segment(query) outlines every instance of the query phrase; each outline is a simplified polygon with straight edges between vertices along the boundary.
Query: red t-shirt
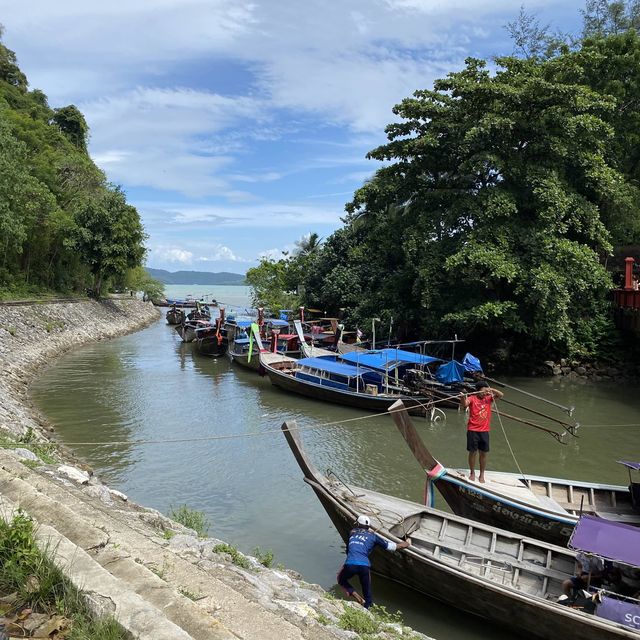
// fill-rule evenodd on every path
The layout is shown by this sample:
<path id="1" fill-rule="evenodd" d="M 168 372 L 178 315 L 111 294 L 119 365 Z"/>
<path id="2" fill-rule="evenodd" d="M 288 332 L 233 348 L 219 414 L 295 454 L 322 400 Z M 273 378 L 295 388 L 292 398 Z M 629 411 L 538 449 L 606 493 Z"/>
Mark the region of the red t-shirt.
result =
<path id="1" fill-rule="evenodd" d="M 469 431 L 478 431 L 485 432 L 490 431 L 491 407 L 493 400 L 493 396 L 489 395 L 483 398 L 475 395 L 469 397 L 469 417 L 467 426 Z"/>

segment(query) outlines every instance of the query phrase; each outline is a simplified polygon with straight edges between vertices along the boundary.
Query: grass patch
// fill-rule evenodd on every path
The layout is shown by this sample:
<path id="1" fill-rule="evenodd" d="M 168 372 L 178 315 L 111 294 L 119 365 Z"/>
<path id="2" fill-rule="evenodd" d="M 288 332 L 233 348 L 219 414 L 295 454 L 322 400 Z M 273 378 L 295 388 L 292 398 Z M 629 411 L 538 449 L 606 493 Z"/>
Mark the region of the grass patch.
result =
<path id="1" fill-rule="evenodd" d="M 71 621 L 72 628 L 68 640 L 124 640 L 126 636 L 114 619 L 94 620 L 80 593 L 63 575 L 46 554 L 36 546 L 32 519 L 19 510 L 9 524 L 0 518 L 0 594 L 14 594 L 10 609 L 5 614 L 10 614 L 28 609 L 50 615 L 57 614 L 63 616 Z"/>
<path id="2" fill-rule="evenodd" d="M 319 623 L 324 625 L 327 626 L 327 625 L 331 624 L 331 622 L 329 618 L 323 614 L 318 614 L 316 619 Z"/>
<path id="3" fill-rule="evenodd" d="M 177 536 L 176 532 L 170 529 L 164 529 L 162 535 L 163 539 L 167 540 L 171 540 L 176 534 Z"/>
<path id="4" fill-rule="evenodd" d="M 243 568 L 248 569 L 252 568 L 251 564 L 247 558 L 240 552 L 234 547 L 225 543 L 215 545 L 212 549 L 214 553 L 224 553 L 228 554 L 231 558 L 233 563 L 234 564 Z"/>
<path id="5" fill-rule="evenodd" d="M 17 329 L 13 326 L 0 325 L 0 328 L 3 329 L 8 332 L 11 336 L 15 336 L 17 332 Z"/>
<path id="6" fill-rule="evenodd" d="M 268 550 L 262 551 L 258 546 L 254 550 L 254 555 L 259 562 L 264 566 L 268 568 L 272 568 L 274 561 L 274 554 L 272 550 Z"/>
<path id="7" fill-rule="evenodd" d="M 66 326 L 64 321 L 55 320 L 57 321 L 48 321 L 44 324 L 45 332 L 50 333 L 56 329 L 62 329 Z"/>
<path id="8" fill-rule="evenodd" d="M 183 504 L 176 507 L 171 506 L 169 516 L 170 518 L 186 527 L 195 531 L 199 537 L 206 537 L 210 524 L 204 513 L 200 511 L 194 510 Z"/>
<path id="9" fill-rule="evenodd" d="M 47 464 L 53 464 L 57 462 L 55 454 L 57 450 L 56 444 L 38 441 L 36 438 L 36 434 L 30 426 L 25 433 L 17 441 L 17 445 L 24 445 L 36 455 L 44 462 Z"/>
<path id="10" fill-rule="evenodd" d="M 380 622 L 377 620 L 364 609 L 350 606 L 346 606 L 343 613 L 339 616 L 338 624 L 339 628 L 346 630 L 355 632 L 361 635 L 372 635 L 377 633 L 380 629 Z"/>
<path id="11" fill-rule="evenodd" d="M 189 599 L 193 601 L 196 601 L 202 598 L 203 596 L 194 593 L 190 591 L 185 587 L 178 587 L 178 592 Z"/>

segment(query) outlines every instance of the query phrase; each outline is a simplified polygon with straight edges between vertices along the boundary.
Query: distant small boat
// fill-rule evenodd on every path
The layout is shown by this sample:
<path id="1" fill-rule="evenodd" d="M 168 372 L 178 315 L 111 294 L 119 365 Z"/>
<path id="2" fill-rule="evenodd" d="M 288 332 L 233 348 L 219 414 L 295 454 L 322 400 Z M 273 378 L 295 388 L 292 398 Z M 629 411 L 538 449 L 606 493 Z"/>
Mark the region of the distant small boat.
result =
<path id="1" fill-rule="evenodd" d="M 166 320 L 169 325 L 178 325 L 182 323 L 185 319 L 185 314 L 183 310 L 174 306 L 173 306 L 166 312 Z"/>

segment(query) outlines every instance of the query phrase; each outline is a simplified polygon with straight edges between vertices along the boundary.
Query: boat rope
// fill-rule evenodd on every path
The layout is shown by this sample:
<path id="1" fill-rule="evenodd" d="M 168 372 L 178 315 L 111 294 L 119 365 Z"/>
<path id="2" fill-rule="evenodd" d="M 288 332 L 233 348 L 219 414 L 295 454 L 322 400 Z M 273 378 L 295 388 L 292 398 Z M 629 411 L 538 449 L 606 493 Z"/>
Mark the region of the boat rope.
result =
<path id="1" fill-rule="evenodd" d="M 556 403 L 545 398 L 531 393 L 486 376 L 485 375 L 484 379 L 497 385 L 510 390 L 516 391 L 523 394 L 556 407 L 563 410 L 571 417 L 575 407 L 567 407 L 563 405 Z"/>
<path id="2" fill-rule="evenodd" d="M 495 411 L 499 421 L 505 440 L 510 451 L 516 466 L 520 474 L 524 479 L 526 484 L 528 483 L 527 479 L 520 466 L 517 459 L 514 451 L 511 445 L 502 421 L 501 413 L 499 409 L 494 402 Z"/>

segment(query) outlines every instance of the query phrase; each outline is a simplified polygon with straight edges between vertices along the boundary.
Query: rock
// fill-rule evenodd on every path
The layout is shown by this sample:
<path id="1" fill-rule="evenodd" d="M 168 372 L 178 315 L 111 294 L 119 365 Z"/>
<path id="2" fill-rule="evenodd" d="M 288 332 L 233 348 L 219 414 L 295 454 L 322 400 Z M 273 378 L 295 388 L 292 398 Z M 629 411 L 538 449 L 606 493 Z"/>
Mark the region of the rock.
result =
<path id="1" fill-rule="evenodd" d="M 578 375 L 583 376 L 587 374 L 587 370 L 586 368 L 582 366 L 578 366 L 575 370 L 575 371 Z"/>
<path id="2" fill-rule="evenodd" d="M 88 484 L 90 479 L 89 473 L 67 465 L 63 465 L 57 468 L 57 472 L 79 484 Z"/>
<path id="3" fill-rule="evenodd" d="M 556 366 L 555 362 L 549 360 L 544 362 L 545 365 L 552 369 L 554 369 Z"/>
<path id="4" fill-rule="evenodd" d="M 179 553 L 186 553 L 200 556 L 202 551 L 200 542 L 195 536 L 189 535 L 179 534 L 170 539 L 168 547 L 173 551 Z"/>
<path id="5" fill-rule="evenodd" d="M 553 374 L 554 376 L 558 376 L 562 374 L 562 371 L 561 367 L 556 365 L 556 366 L 553 367 Z"/>
<path id="6" fill-rule="evenodd" d="M 123 501 L 128 501 L 128 496 L 118 490 L 110 489 L 109 490 L 112 496 L 118 498 Z"/>
<path id="7" fill-rule="evenodd" d="M 12 451 L 19 457 L 24 460 L 28 460 L 42 462 L 38 456 L 30 450 L 23 448 L 17 448 Z"/>
<path id="8" fill-rule="evenodd" d="M 562 366 L 561 369 L 562 374 L 566 375 L 570 373 L 571 372 L 571 368 L 567 366 Z"/>
<path id="9" fill-rule="evenodd" d="M 108 505 L 113 505 L 113 501 L 112 499 L 110 490 L 106 486 L 102 485 L 91 485 L 86 488 L 85 491 L 86 494 L 99 499 L 102 502 Z"/>

